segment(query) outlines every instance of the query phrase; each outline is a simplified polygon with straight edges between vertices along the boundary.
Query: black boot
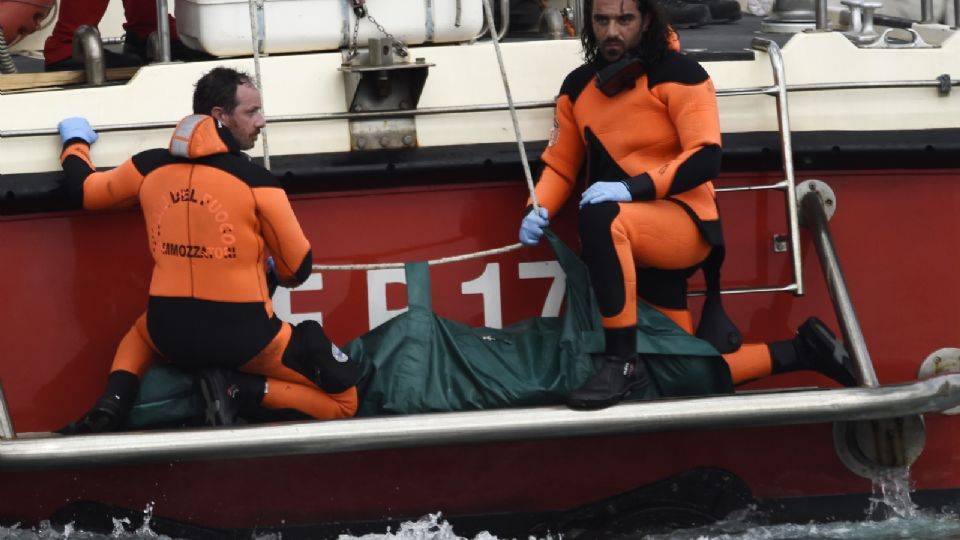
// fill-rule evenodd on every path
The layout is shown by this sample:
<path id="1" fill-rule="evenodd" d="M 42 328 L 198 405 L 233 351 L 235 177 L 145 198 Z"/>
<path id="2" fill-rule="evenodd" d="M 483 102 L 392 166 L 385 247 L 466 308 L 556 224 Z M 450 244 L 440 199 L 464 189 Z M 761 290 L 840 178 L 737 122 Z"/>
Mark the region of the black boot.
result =
<path id="1" fill-rule="evenodd" d="M 650 380 L 645 363 L 636 354 L 636 327 L 604 329 L 606 353 L 598 359 L 599 363 L 598 371 L 581 386 L 569 394 L 566 401 L 571 408 L 582 409 L 600 409 L 616 404 L 632 392 L 648 385 Z"/>
<path id="2" fill-rule="evenodd" d="M 188 62 L 189 61 L 202 61 L 217 58 L 204 52 L 192 49 L 188 47 L 181 41 L 177 39 L 170 39 L 171 60 Z M 136 56 L 144 63 L 149 63 L 150 60 L 148 52 L 148 39 L 140 37 L 133 32 L 128 31 L 125 35 L 122 51 L 126 55 Z"/>
<path id="3" fill-rule="evenodd" d="M 706 6 L 709 10 L 713 24 L 731 22 L 741 19 L 742 15 L 742 11 L 739 1 L 735 0 L 685 0 L 692 4 L 701 4 Z"/>
<path id="4" fill-rule="evenodd" d="M 100 398 L 93 408 L 78 420 L 58 430 L 56 432 L 65 435 L 110 432 L 117 431 L 121 426 L 126 413 L 117 401 L 105 396 Z"/>
<path id="5" fill-rule="evenodd" d="M 139 385 L 139 379 L 132 373 L 118 370 L 111 373 L 108 378 L 106 390 L 96 403 L 83 417 L 56 431 L 64 435 L 78 434 L 112 432 L 120 429 L 135 400 Z"/>
<path id="6" fill-rule="evenodd" d="M 576 409 L 599 409 L 611 406 L 619 402 L 632 392 L 641 389 L 649 384 L 650 380 L 645 363 L 635 355 L 631 358 L 604 355 L 602 363 L 598 371 L 580 387 L 569 394 L 566 400 L 569 407 Z"/>
<path id="7" fill-rule="evenodd" d="M 659 0 L 659 5 L 666 14 L 671 25 L 676 29 L 687 28 L 691 28 L 705 25 L 713 21 L 710 10 L 707 6 L 699 3 L 686 2 L 682 0 Z"/>
<path id="8" fill-rule="evenodd" d="M 200 373 L 200 382 L 202 395 L 206 404 L 205 419 L 207 425 L 216 426 L 227 426 L 239 424 L 238 417 L 245 409 L 259 404 L 264 394 L 266 381 L 263 376 L 244 373 L 231 368 L 215 368 L 205 370 Z"/>
<path id="9" fill-rule="evenodd" d="M 852 387 L 857 385 L 853 363 L 844 345 L 829 329 L 822 321 L 815 317 L 809 317 L 799 328 L 796 335 L 792 340 L 772 343 L 770 345 L 773 373 L 781 373 L 802 370 L 812 370 L 820 373 L 844 386 Z"/>
<path id="10" fill-rule="evenodd" d="M 104 48 L 103 53 L 105 68 L 110 69 L 141 66 L 142 62 L 136 56 L 118 53 L 105 49 Z M 83 62 L 75 61 L 72 57 L 56 62 L 45 64 L 44 71 L 48 72 L 65 71 L 83 71 L 85 67 Z"/>

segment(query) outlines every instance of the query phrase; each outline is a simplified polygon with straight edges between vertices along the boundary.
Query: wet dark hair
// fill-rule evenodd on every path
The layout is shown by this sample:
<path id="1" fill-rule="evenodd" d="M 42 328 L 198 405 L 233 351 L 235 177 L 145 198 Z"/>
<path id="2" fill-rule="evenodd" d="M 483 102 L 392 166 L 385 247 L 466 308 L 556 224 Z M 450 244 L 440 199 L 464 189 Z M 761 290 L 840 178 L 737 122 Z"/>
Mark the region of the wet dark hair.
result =
<path id="1" fill-rule="evenodd" d="M 197 81 L 193 97 L 193 113 L 209 115 L 214 107 L 222 107 L 227 114 L 232 113 L 237 105 L 236 96 L 237 89 L 240 85 L 247 84 L 253 85 L 252 79 L 247 73 L 224 67 L 217 67 L 207 73 Z"/>
<path id="2" fill-rule="evenodd" d="M 669 27 L 667 17 L 655 0 L 635 0 L 641 17 L 649 16 L 649 23 L 647 27 L 642 33 L 639 47 L 639 58 L 648 66 L 655 64 L 663 58 L 668 49 L 668 37 L 672 31 Z M 603 61 L 592 25 L 592 13 L 594 0 L 584 0 L 583 6 L 584 22 L 581 37 L 584 58 L 589 64 L 598 61 Z"/>

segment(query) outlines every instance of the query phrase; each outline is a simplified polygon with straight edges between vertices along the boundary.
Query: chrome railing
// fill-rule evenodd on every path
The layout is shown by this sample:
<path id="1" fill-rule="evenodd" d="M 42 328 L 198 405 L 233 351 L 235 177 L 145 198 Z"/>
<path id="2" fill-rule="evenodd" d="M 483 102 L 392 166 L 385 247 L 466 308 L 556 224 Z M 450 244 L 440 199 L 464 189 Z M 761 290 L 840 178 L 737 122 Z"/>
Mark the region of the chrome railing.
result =
<path id="1" fill-rule="evenodd" d="M 363 418 L 345 420 L 166 431 L 115 433 L 74 436 L 32 434 L 18 438 L 0 439 L 0 470 L 110 465 L 167 461 L 216 460 L 322 454 L 460 444 L 488 444 L 493 442 L 686 430 L 734 428 L 869 420 L 944 410 L 960 404 L 960 374 L 948 374 L 912 383 L 872 388 L 818 389 L 762 392 L 692 398 L 619 403 L 616 407 L 586 413 L 561 406 Z"/>
<path id="2" fill-rule="evenodd" d="M 837 319 L 841 327 L 844 342 L 855 364 L 857 380 L 860 386 L 873 387 L 879 386 L 878 379 L 867 348 L 859 322 L 850 297 L 828 226 L 828 219 L 822 195 L 814 182 L 804 183 L 810 187 L 801 197 L 799 204 L 803 209 L 804 224 L 810 231 Z"/>
<path id="3" fill-rule="evenodd" d="M 13 439 L 16 433 L 14 428 L 5 397 L 2 384 L 0 384 L 0 441 Z"/>
<path id="4" fill-rule="evenodd" d="M 735 290 L 725 289 L 725 294 L 738 293 L 778 291 L 791 292 L 797 296 L 805 294 L 802 270 L 799 237 L 799 224 L 797 212 L 792 142 L 785 70 L 782 54 L 778 45 L 770 40 L 754 38 L 751 44 L 752 48 L 767 53 L 773 72 L 773 85 L 768 87 L 747 88 L 729 91 L 723 95 L 735 96 L 765 94 L 775 96 L 783 168 L 785 180 L 771 184 L 745 187 L 719 188 L 718 192 L 752 191 L 770 189 L 784 191 L 790 241 L 791 263 L 793 283 L 785 286 L 756 288 L 743 288 Z"/>
<path id="5" fill-rule="evenodd" d="M 158 56 L 157 61 L 161 63 L 169 63 L 172 59 L 171 55 L 170 34 L 167 0 L 156 0 L 157 26 L 157 38 L 158 36 L 157 50 Z"/>
<path id="6" fill-rule="evenodd" d="M 266 119 L 269 123 L 370 119 L 389 117 L 412 117 L 433 115 L 507 111 L 510 107 L 505 103 L 482 105 L 430 107 L 407 110 L 392 111 L 388 113 L 376 112 L 342 112 L 271 116 Z M 938 79 L 930 80 L 914 80 L 820 83 L 787 85 L 786 89 L 788 93 L 815 91 L 873 89 L 916 88 L 939 88 L 943 83 Z M 103 124 L 92 127 L 98 132 L 141 131 L 172 128 L 176 126 L 179 121 L 163 121 L 132 124 Z M 775 95 L 780 90 L 773 86 L 724 89 L 716 91 L 716 96 L 721 97 L 728 97 L 761 94 Z M 58 130 L 54 127 L 20 130 L 0 130 L 0 138 L 11 138 L 58 135 Z M 527 110 L 538 109 L 553 109 L 556 104 L 556 100 L 539 100 L 514 103 L 515 108 Z M 725 191 L 743 191 L 755 188 L 743 187 L 741 188 L 724 188 Z M 960 79 L 949 79 L 950 87 L 960 86 Z"/>

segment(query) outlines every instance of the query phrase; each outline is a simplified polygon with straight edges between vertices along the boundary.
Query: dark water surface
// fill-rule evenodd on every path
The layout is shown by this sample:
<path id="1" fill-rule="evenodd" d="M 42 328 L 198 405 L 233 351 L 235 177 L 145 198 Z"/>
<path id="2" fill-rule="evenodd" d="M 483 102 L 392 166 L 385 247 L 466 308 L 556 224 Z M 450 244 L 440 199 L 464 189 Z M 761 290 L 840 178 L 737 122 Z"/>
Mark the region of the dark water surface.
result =
<path id="1" fill-rule="evenodd" d="M 685 540 L 780 540 L 823 539 L 866 540 L 906 539 L 919 540 L 960 540 L 960 500 L 953 501 L 937 510 L 919 509 L 911 499 L 909 469 L 894 469 L 875 479 L 873 494 L 864 510 L 862 520 L 846 521 L 813 520 L 805 523 L 769 524 L 763 512 L 754 507 L 738 510 L 721 521 L 700 527 L 671 531 L 634 531 L 593 529 L 570 531 L 565 534 L 548 534 L 538 537 L 530 536 L 518 540 Z M 394 529 L 360 536 L 313 536 L 300 532 L 291 536 L 296 539 L 339 540 L 504 540 L 511 537 L 499 537 L 488 532 L 467 536 L 457 535 L 456 520 L 448 522 L 441 513 L 427 515 L 417 521 L 404 522 Z M 91 540 L 114 539 L 167 539 L 172 537 L 157 534 L 149 526 L 155 508 L 151 505 L 144 509 L 143 525 L 133 531 L 128 519 L 113 519 L 113 532 L 107 535 L 76 530 L 71 523 L 64 527 L 54 527 L 45 522 L 39 528 L 0 527 L 0 540 L 75 539 Z M 255 533 L 233 537 L 254 540 L 283 540 L 283 533 Z"/>
<path id="2" fill-rule="evenodd" d="M 921 514 L 911 518 L 892 518 L 880 521 L 843 522 L 800 524 L 763 525 L 736 517 L 705 527 L 658 534 L 646 534 L 639 532 L 629 534 L 594 531 L 578 534 L 577 538 L 590 538 L 608 540 L 712 540 L 745 539 L 770 540 L 815 539 L 877 540 L 898 539 L 935 540 L 960 539 L 960 518 L 952 514 Z M 436 515 L 430 515 L 418 521 L 405 523 L 395 530 L 360 536 L 347 536 L 331 537 L 331 540 L 506 540 L 495 535 L 485 532 L 469 537 L 458 536 L 455 525 Z M 120 523 L 112 535 L 106 535 L 77 531 L 68 526 L 65 530 L 55 530 L 46 524 L 35 530 L 12 528 L 0 528 L 0 540 L 75 539 L 93 540 L 112 539 L 142 539 L 165 540 L 171 537 L 156 534 L 147 527 L 134 532 L 126 532 Z M 250 540 L 282 540 L 283 534 L 270 533 L 261 535 L 251 534 Z M 549 535 L 536 540 L 561 540 L 563 535 Z"/>

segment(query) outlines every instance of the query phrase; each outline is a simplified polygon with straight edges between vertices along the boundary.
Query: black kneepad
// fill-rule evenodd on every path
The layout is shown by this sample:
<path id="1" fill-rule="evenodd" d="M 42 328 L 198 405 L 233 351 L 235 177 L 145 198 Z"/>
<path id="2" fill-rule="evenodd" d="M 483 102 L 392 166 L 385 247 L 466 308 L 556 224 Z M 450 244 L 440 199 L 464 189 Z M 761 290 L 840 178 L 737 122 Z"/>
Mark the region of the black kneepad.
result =
<path id="1" fill-rule="evenodd" d="M 329 393 L 343 392 L 356 384 L 359 376 L 359 369 L 356 361 L 352 360 L 327 338 L 320 324 L 316 321 L 308 320 L 293 327 L 290 342 L 283 354 L 282 363 L 289 368 L 303 375 L 323 390 Z"/>

